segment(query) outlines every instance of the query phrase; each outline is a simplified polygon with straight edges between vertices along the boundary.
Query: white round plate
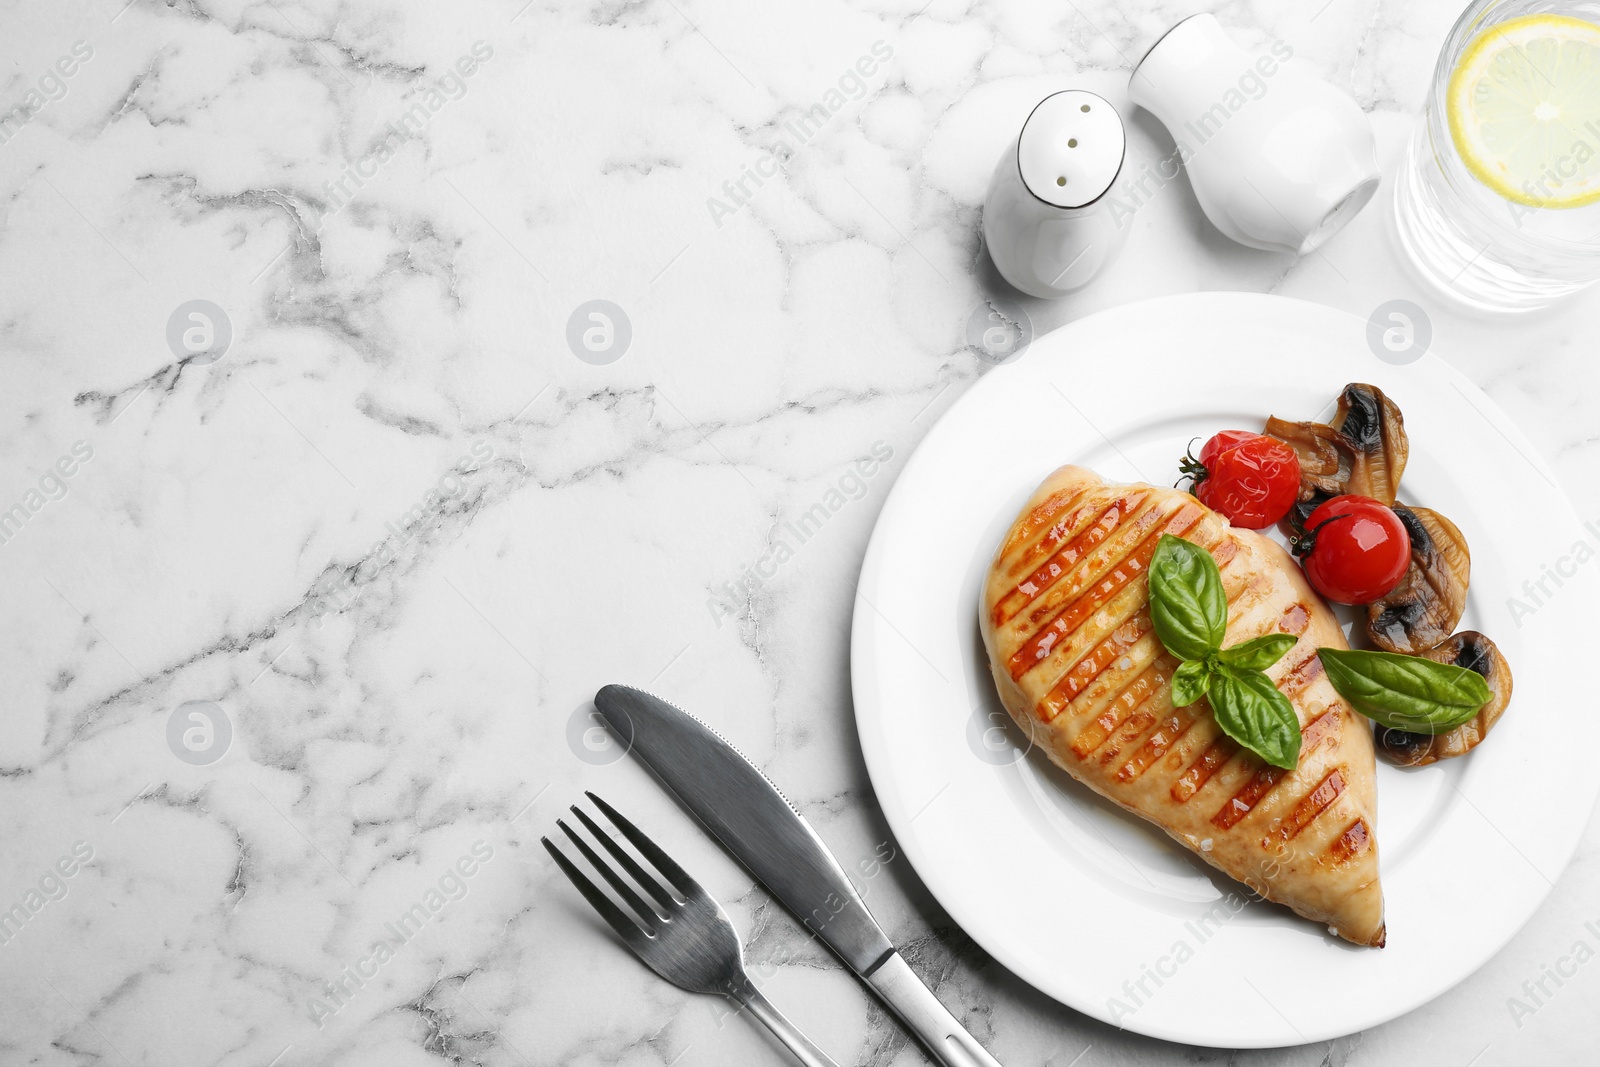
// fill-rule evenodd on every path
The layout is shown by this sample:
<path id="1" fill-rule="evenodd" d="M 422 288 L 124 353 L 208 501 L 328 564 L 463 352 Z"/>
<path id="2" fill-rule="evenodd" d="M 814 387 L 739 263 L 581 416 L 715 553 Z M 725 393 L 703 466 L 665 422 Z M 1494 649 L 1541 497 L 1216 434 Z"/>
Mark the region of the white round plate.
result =
<path id="1" fill-rule="evenodd" d="M 921 878 L 953 917 L 995 958 L 1038 989 L 1087 1014 L 1150 1036 L 1214 1047 L 1278 1047 L 1345 1035 L 1399 1016 L 1450 989 L 1504 945 L 1539 906 L 1575 850 L 1600 788 L 1592 758 L 1600 733 L 1582 664 L 1592 656 L 1600 582 L 1572 556 L 1580 542 L 1593 555 L 1600 530 L 1586 530 L 1524 436 L 1479 389 L 1434 356 L 1394 366 L 1373 355 L 1363 320 L 1321 305 L 1262 295 L 1207 293 L 1126 305 L 1074 323 L 1036 341 L 1017 362 L 992 370 L 944 415 L 909 460 L 885 503 L 863 564 L 852 628 L 852 680 L 858 727 L 869 773 L 890 825 Z M 1189 440 L 1229 428 L 1259 429 L 1266 417 L 1328 418 L 1339 390 L 1351 380 L 1376 384 L 1401 406 L 1412 446 L 1401 499 L 1437 509 L 1460 525 L 1472 548 L 1473 580 L 1464 627 L 1482 630 L 1499 644 L 1515 671 L 1514 701 L 1488 741 L 1465 757 L 1406 771 L 1379 761 L 1377 838 L 1386 904 L 1387 948 L 1356 948 L 1279 906 L 1255 900 L 1151 826 L 1102 800 L 1022 744 L 994 690 L 977 626 L 978 589 L 997 545 L 1031 491 L 1060 463 L 1084 464 L 1111 480 L 1171 484 Z"/>

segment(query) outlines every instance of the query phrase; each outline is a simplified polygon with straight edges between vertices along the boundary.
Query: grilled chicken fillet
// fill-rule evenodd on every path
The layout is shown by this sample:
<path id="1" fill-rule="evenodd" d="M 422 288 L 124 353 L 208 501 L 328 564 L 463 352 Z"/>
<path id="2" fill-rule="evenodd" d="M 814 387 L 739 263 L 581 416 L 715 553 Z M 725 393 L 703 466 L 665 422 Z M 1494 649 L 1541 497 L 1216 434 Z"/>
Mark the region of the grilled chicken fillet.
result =
<path id="1" fill-rule="evenodd" d="M 1213 865 L 1253 890 L 1361 945 L 1382 946 L 1385 934 L 1375 835 L 1375 765 L 1370 723 L 1341 700 L 1323 673 L 1317 647 L 1348 647 L 1337 622 L 1283 549 L 1255 532 L 1236 529 L 1184 491 L 1141 485 L 1110 485 L 1083 467 L 1064 466 L 1044 481 L 1012 525 L 988 573 L 980 608 L 982 633 L 1001 700 L 1032 741 L 1075 779 L 1158 826 Z M 1149 621 L 1147 567 L 1163 532 L 1205 547 L 1218 562 L 1230 608 L 1225 648 L 1273 631 L 1295 634 L 1299 642 L 1267 672 L 1296 709 L 1303 736 L 1298 766 L 1292 771 L 1272 767 L 1222 734 L 1205 699 L 1182 709 L 1171 705 L 1170 679 L 1179 662 L 1164 650 Z"/>

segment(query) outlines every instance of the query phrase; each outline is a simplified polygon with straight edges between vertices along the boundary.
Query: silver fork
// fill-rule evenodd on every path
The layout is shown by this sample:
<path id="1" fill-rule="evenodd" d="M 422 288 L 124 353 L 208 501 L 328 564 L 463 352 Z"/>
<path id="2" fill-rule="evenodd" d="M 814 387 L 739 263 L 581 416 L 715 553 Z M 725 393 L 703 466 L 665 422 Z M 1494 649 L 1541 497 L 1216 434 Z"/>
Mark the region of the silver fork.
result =
<path id="1" fill-rule="evenodd" d="M 557 824 L 592 867 L 600 873 L 634 914 L 621 910 L 547 838 L 540 839 L 566 876 L 642 961 L 663 978 L 687 991 L 722 994 L 747 1009 L 774 1033 L 806 1067 L 839 1067 L 763 997 L 745 971 L 740 938 L 719 903 L 648 837 L 593 792 L 585 794 L 683 898 L 671 894 L 606 832 L 575 804 L 569 809 L 632 879 L 632 885 L 601 858 L 580 835 L 559 819 Z M 656 902 L 654 907 L 640 896 L 634 885 L 642 888 Z"/>

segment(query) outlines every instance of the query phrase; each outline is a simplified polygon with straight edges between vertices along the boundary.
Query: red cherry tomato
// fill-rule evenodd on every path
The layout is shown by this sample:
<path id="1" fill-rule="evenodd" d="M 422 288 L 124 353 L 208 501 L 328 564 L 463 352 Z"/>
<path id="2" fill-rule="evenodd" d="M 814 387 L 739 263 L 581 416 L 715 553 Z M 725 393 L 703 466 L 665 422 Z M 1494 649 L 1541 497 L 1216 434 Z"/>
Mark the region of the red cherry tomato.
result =
<path id="1" fill-rule="evenodd" d="M 1242 430 L 1226 430 L 1213 435 L 1202 448 L 1198 458 L 1201 463 L 1209 468 L 1214 460 L 1220 453 L 1239 446 L 1253 439 L 1263 437 L 1264 435 Z"/>
<path id="2" fill-rule="evenodd" d="M 1193 492 L 1202 503 L 1224 515 L 1233 525 L 1248 529 L 1264 528 L 1283 518 L 1295 501 L 1300 486 L 1300 471 L 1297 455 L 1288 445 L 1271 437 L 1240 430 L 1230 430 L 1216 434 L 1205 443 L 1197 460 L 1186 456 L 1181 468 L 1194 479 Z"/>
<path id="3" fill-rule="evenodd" d="M 1411 559 L 1411 541 L 1405 526 L 1391 508 L 1372 498 L 1341 494 L 1316 507 L 1306 521 L 1307 536 L 1296 549 L 1309 582 L 1327 600 L 1352 605 L 1372 603 L 1393 590 L 1407 572 Z"/>

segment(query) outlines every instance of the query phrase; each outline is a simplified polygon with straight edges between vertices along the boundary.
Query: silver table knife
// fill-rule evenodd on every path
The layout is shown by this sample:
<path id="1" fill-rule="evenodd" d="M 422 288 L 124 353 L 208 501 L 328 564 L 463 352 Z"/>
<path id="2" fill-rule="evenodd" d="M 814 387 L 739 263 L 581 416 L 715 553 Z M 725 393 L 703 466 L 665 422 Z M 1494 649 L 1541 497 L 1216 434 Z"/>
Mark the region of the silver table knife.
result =
<path id="1" fill-rule="evenodd" d="M 921 1041 L 935 1061 L 946 1067 L 1000 1067 L 916 976 L 871 915 L 855 887 L 825 844 L 767 777 L 719 735 L 691 715 L 646 692 L 626 686 L 608 685 L 596 693 L 595 704 L 610 726 L 698 820 L 780 901 L 851 968 Z"/>

